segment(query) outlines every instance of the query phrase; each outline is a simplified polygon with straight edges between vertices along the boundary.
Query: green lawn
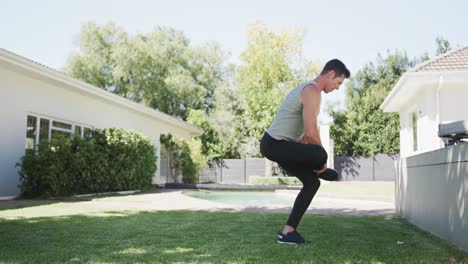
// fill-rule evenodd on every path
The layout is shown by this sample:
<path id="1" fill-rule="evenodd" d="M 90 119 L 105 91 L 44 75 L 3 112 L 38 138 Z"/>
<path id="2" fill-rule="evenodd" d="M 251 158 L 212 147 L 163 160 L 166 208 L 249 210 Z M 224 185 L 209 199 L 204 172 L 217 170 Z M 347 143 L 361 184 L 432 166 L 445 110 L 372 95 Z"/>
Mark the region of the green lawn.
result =
<path id="1" fill-rule="evenodd" d="M 444 241 L 418 229 L 398 217 L 380 216 L 367 216 L 305 215 L 299 231 L 308 239 L 314 240 L 312 244 L 303 246 L 276 245 L 276 234 L 286 220 L 287 214 L 171 211 L 161 212 L 124 212 L 120 211 L 101 215 L 89 215 L 35 218 L 8 220 L 0 218 L 0 263 L 195 263 L 452 263 L 468 263 L 468 254 L 455 248 Z"/>

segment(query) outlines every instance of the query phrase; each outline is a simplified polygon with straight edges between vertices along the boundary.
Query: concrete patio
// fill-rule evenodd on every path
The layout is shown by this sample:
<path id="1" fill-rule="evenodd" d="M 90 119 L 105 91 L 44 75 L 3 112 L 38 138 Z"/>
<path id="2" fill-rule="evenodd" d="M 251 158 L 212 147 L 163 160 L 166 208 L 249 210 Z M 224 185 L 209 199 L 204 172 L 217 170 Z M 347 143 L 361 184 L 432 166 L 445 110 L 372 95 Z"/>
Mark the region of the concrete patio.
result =
<path id="1" fill-rule="evenodd" d="M 152 211 L 185 210 L 195 211 L 200 210 L 204 211 L 255 212 L 268 212 L 289 213 L 292 205 L 288 206 L 281 205 L 259 206 L 257 207 L 227 204 L 189 197 L 183 194 L 184 190 L 160 190 L 153 193 L 136 194 L 120 196 L 98 197 L 83 201 L 55 201 L 47 200 L 43 201 L 31 200 L 20 200 L 0 201 L 0 218 L 7 219 L 67 216 L 84 214 L 89 215 L 100 215 L 113 214 L 124 211 L 130 212 L 135 211 Z M 375 197 L 331 195 L 318 193 L 307 212 L 310 214 L 333 214 L 356 215 L 390 215 L 394 214 L 394 202 L 391 197 Z M 298 190 L 276 190 L 281 195 L 293 196 L 297 195 Z M 11 206 L 27 206 L 23 208 L 13 209 L 6 209 Z"/>

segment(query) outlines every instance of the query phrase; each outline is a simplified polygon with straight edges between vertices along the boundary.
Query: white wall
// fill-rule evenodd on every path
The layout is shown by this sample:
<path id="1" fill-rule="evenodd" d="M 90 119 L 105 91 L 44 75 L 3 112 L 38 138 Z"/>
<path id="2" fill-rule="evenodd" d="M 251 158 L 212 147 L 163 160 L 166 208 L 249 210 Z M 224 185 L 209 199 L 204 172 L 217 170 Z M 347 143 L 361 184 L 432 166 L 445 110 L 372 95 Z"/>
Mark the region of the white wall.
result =
<path id="1" fill-rule="evenodd" d="M 400 119 L 400 154 L 403 158 L 404 157 L 411 155 L 413 148 L 413 137 L 412 130 L 411 113 L 407 112 L 401 112 L 399 113 Z"/>
<path id="2" fill-rule="evenodd" d="M 461 144 L 401 159 L 398 165 L 396 181 L 395 200 L 396 213 L 432 233 L 448 240 L 468 252 L 468 168 L 467 164 L 468 158 L 468 143 Z"/>
<path id="3" fill-rule="evenodd" d="M 81 93 L 64 85 L 60 86 L 49 81 L 36 79 L 26 75 L 0 68 L 0 130 L 0 197 L 14 196 L 18 194 L 17 186 L 19 181 L 15 165 L 24 154 L 26 137 L 26 122 L 28 114 L 36 114 L 74 123 L 80 123 L 98 128 L 109 128 L 114 127 L 118 128 L 133 129 L 143 133 L 153 141 L 158 151 L 158 161 L 160 147 L 159 138 L 161 133 L 167 133 L 175 128 L 171 125 L 157 119 L 111 102 L 106 102 L 94 96 Z M 159 183 L 159 171 L 155 175 L 154 182 Z"/>
<path id="4" fill-rule="evenodd" d="M 405 157 L 441 148 L 443 146 L 442 142 L 438 136 L 438 128 L 436 98 L 436 87 L 425 87 L 419 95 L 413 98 L 410 105 L 409 105 L 400 113 L 400 153 L 402 157 Z M 417 113 L 417 149 L 415 152 L 413 145 L 414 136 L 413 135 L 413 126 L 412 113 Z"/>
<path id="5" fill-rule="evenodd" d="M 464 85 L 458 84 L 446 84 L 440 92 L 441 112 L 440 116 L 441 118 L 441 123 L 447 123 L 462 120 L 468 120 L 468 105 L 467 101 L 468 95 L 468 83 Z"/>
<path id="6" fill-rule="evenodd" d="M 438 136 L 438 128 L 436 100 L 436 87 L 428 87 L 425 91 L 421 96 L 420 110 L 418 113 L 418 149 L 417 153 L 425 152 L 434 150 L 442 147 L 441 140 Z"/>
<path id="7" fill-rule="evenodd" d="M 406 157 L 417 154 L 433 150 L 439 149 L 444 147 L 443 141 L 438 136 L 438 125 L 461 120 L 468 120 L 468 107 L 466 107 L 466 98 L 468 98 L 468 84 L 452 83 L 442 83 L 439 89 L 439 84 L 435 84 L 428 86 L 422 88 L 420 93 L 416 96 L 412 97 L 411 104 L 406 106 L 400 113 L 400 152 L 402 157 Z M 411 112 L 418 112 L 418 121 L 417 125 L 418 131 L 418 150 L 413 152 L 413 138 Z"/>

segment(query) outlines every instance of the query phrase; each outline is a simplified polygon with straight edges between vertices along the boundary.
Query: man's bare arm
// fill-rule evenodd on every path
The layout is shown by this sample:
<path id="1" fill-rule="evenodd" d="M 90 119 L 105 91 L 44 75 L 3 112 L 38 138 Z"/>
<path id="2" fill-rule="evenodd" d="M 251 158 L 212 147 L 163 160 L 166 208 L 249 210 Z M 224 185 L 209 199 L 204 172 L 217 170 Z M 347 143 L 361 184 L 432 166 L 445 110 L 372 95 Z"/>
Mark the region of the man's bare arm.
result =
<path id="1" fill-rule="evenodd" d="M 313 85 L 307 85 L 303 90 L 301 94 L 301 98 L 303 106 L 304 135 L 300 138 L 299 142 L 307 144 L 316 144 L 321 145 L 320 135 L 319 135 L 317 118 L 320 108 L 321 96 L 321 92 L 317 86 Z"/>

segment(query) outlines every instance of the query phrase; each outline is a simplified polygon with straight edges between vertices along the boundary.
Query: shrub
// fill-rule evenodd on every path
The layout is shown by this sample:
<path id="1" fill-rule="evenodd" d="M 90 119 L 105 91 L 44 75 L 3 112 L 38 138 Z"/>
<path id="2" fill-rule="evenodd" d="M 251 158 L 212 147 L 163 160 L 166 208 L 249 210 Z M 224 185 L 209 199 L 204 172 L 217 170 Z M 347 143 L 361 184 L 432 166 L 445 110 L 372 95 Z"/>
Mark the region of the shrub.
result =
<path id="1" fill-rule="evenodd" d="M 179 175 L 182 174 L 182 179 L 183 183 L 194 183 L 198 182 L 200 171 L 205 163 L 204 159 L 201 155 L 200 146 L 195 142 L 187 142 L 179 139 L 170 134 L 161 136 L 161 143 L 163 146 L 164 153 L 160 154 L 168 157 L 170 162 L 169 168 L 170 176 L 175 183 L 178 183 Z"/>
<path id="2" fill-rule="evenodd" d="M 19 172 L 21 182 L 20 189 L 25 196 L 46 196 L 55 195 L 59 196 L 66 195 L 69 189 L 73 187 L 74 183 L 73 180 L 72 163 L 71 139 L 60 136 L 49 141 L 43 141 L 38 147 L 38 154 L 28 150 L 26 154 L 21 160 L 21 168 Z"/>
<path id="3" fill-rule="evenodd" d="M 39 144 L 37 152 L 28 151 L 18 164 L 21 184 L 20 188 L 23 196 L 62 196 L 80 193 L 89 193 L 148 188 L 152 182 L 152 178 L 156 170 L 156 163 L 155 148 L 149 139 L 137 132 L 120 129 L 93 130 L 91 137 L 87 138 L 73 137 L 58 137 L 48 141 L 44 141 Z"/>

